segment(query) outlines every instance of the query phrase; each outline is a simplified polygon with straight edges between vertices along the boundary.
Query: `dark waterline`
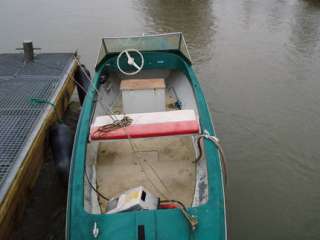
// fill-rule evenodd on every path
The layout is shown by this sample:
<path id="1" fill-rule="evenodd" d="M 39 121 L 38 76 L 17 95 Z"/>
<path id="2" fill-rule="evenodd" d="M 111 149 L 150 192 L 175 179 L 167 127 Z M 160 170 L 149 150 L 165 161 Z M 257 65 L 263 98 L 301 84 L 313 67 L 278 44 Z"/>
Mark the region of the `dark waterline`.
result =
<path id="1" fill-rule="evenodd" d="M 202 85 L 215 122 L 215 126 L 218 136 L 222 139 L 228 159 L 229 185 L 227 192 L 229 213 L 228 220 L 231 239 L 320 239 L 320 161 L 319 153 L 320 143 L 320 1 L 297 0 L 232 0 L 228 1 L 220 0 L 207 1 L 183 0 L 178 1 L 160 0 L 91 1 L 77 0 L 64 1 L 34 0 L 25 1 L 11 0 L 1 0 L 0 5 L 0 52 L 9 52 L 20 46 L 23 39 L 33 39 L 36 46 L 42 47 L 44 51 L 61 51 L 78 49 L 82 57 L 82 61 L 92 69 L 96 59 L 100 38 L 104 36 L 131 35 L 138 35 L 142 33 L 182 31 L 185 35 L 195 67 Z"/>

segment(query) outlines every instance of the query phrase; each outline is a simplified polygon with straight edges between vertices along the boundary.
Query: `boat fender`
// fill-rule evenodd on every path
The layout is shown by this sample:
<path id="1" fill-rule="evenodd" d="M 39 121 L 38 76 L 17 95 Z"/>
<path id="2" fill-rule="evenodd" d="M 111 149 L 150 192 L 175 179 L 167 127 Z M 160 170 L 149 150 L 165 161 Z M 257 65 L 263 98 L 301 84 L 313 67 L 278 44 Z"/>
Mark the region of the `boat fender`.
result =
<path id="1" fill-rule="evenodd" d="M 79 98 L 81 106 L 82 106 L 83 103 L 87 92 L 89 88 L 91 81 L 91 76 L 89 71 L 85 66 L 84 64 L 81 64 L 75 73 L 75 77 L 77 88 Z"/>
<path id="2" fill-rule="evenodd" d="M 71 155 L 72 154 L 73 142 L 73 136 L 70 129 L 66 124 L 62 123 L 56 123 L 50 128 L 49 135 L 49 139 L 53 156 L 55 167 L 60 178 L 65 185 L 69 184 L 68 183 L 69 172 Z"/>

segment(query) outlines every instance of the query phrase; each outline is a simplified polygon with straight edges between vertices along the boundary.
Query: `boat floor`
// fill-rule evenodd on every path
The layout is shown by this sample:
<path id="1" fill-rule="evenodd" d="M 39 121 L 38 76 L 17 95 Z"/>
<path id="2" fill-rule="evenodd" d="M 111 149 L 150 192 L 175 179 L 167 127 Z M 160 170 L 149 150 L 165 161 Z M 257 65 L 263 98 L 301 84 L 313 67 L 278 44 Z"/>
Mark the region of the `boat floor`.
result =
<path id="1" fill-rule="evenodd" d="M 139 186 L 143 186 L 152 193 L 162 199 L 172 199 L 181 201 L 187 206 L 191 206 L 193 200 L 194 194 L 196 174 L 196 166 L 193 162 L 195 158 L 195 154 L 191 136 L 176 136 L 172 137 L 161 137 L 155 138 L 135 139 L 119 141 L 112 141 L 100 143 L 96 168 L 97 176 L 97 187 L 99 191 L 109 198 L 114 197 L 127 190 Z M 106 208 L 106 203 L 103 199 L 99 199 L 100 205 L 103 212 Z"/>

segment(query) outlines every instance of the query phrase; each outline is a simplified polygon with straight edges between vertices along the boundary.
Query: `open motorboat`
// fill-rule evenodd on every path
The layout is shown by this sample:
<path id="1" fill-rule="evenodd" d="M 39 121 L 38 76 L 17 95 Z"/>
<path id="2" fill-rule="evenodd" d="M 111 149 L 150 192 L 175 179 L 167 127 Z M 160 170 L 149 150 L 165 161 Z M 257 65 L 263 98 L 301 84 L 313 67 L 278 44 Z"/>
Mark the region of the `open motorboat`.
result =
<path id="1" fill-rule="evenodd" d="M 95 70 L 95 76 L 87 89 L 76 133 L 70 170 L 68 199 L 66 239 L 142 240 L 227 239 L 224 188 L 225 171 L 222 148 L 215 134 L 207 104 L 196 76 L 193 70 L 190 56 L 182 33 L 163 34 L 133 37 L 103 38 Z"/>

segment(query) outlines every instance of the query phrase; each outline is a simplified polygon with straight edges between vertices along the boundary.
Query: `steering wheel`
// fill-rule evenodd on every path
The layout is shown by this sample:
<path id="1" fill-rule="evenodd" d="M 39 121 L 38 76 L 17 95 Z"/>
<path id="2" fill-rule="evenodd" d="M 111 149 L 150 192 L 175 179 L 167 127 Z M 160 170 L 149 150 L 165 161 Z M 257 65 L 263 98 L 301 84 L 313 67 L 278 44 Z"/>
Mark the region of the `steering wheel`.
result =
<path id="1" fill-rule="evenodd" d="M 134 75 L 138 73 L 142 70 L 144 63 L 144 58 L 141 52 L 135 49 L 125 49 L 118 55 L 117 60 L 117 66 L 120 72 L 121 72 L 126 75 Z M 137 69 L 136 71 L 132 72 L 127 72 L 123 70 L 120 66 L 120 59 L 123 54 L 126 54 L 128 61 L 127 60 L 128 65 L 132 66 Z M 137 65 L 133 57 L 130 56 L 129 52 L 137 52 L 141 59 L 141 66 Z"/>

